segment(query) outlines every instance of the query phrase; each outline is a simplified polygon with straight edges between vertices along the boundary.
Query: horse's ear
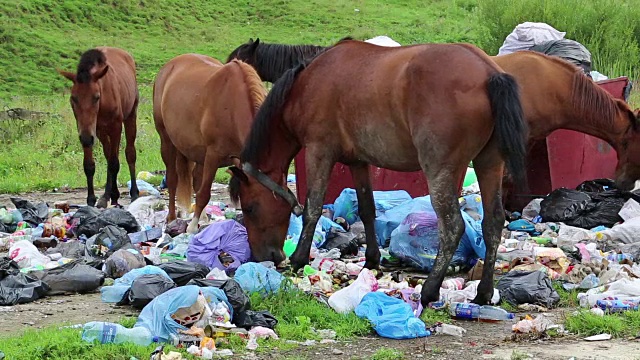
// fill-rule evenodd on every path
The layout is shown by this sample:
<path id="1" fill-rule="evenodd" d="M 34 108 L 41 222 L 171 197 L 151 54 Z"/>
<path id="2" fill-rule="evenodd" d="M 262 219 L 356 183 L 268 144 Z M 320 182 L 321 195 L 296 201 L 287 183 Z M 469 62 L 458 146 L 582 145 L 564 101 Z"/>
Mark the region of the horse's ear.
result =
<path id="1" fill-rule="evenodd" d="M 76 74 L 67 71 L 59 70 L 61 69 L 56 69 L 58 73 L 66 78 L 71 81 L 74 82 L 76 81 Z"/>
<path id="2" fill-rule="evenodd" d="M 260 43 L 260 39 L 258 38 L 257 37 L 254 43 L 254 45 L 258 45 Z"/>
<path id="3" fill-rule="evenodd" d="M 109 67 L 110 66 L 106 65 L 104 67 L 98 70 L 92 74 L 92 77 L 93 81 L 97 81 L 103 77 L 104 76 L 105 76 L 109 69 Z"/>
<path id="4" fill-rule="evenodd" d="M 248 178 L 244 171 L 240 169 L 241 168 L 234 166 L 232 166 L 227 169 L 227 173 L 238 179 L 243 182 L 248 182 Z"/>

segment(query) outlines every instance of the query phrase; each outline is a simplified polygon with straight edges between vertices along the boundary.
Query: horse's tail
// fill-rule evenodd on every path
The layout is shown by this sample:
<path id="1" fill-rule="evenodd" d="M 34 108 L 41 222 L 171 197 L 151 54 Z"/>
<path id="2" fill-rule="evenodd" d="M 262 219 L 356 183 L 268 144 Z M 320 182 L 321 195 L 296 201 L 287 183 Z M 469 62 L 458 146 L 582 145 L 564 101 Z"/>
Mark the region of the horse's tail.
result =
<path id="1" fill-rule="evenodd" d="M 192 174 L 195 163 L 187 160 L 183 155 L 177 153 L 176 160 L 177 183 L 176 194 L 176 202 L 180 209 L 184 210 L 188 214 L 191 210 L 193 189 Z"/>
<path id="2" fill-rule="evenodd" d="M 516 185 L 520 185 L 526 188 L 526 159 L 528 135 L 528 128 L 525 120 L 520 98 L 518 85 L 514 77 L 508 74 L 502 72 L 498 72 L 490 76 L 487 87 L 493 116 L 495 121 L 495 134 L 497 137 L 499 149 L 506 163 L 506 169 L 511 175 Z"/>

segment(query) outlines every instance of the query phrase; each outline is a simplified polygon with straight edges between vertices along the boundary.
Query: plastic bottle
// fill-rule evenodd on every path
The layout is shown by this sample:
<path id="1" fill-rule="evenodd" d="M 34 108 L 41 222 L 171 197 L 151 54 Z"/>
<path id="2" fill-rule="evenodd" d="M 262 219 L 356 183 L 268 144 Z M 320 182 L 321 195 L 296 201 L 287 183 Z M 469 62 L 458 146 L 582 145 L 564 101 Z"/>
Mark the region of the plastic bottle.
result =
<path id="1" fill-rule="evenodd" d="M 622 312 L 632 310 L 639 310 L 639 304 L 637 301 L 625 300 L 597 300 L 596 305 L 603 310 L 607 312 Z"/>
<path id="2" fill-rule="evenodd" d="M 498 307 L 490 306 L 482 306 L 470 303 L 460 303 L 452 302 L 449 311 L 452 317 L 471 320 L 476 319 L 487 321 L 497 321 L 514 319 L 514 314 L 508 312 Z"/>
<path id="3" fill-rule="evenodd" d="M 436 328 L 436 333 L 438 334 L 442 334 L 460 337 L 462 337 L 465 332 L 466 334 L 466 329 L 465 329 L 461 327 L 448 324 L 442 324 Z"/>
<path id="4" fill-rule="evenodd" d="M 117 324 L 105 322 L 90 322 L 84 325 L 82 333 L 82 338 L 84 341 L 91 342 L 98 340 L 103 344 L 112 343 L 119 344 L 127 342 L 143 346 L 148 346 L 155 340 L 147 329 L 143 327 L 136 327 L 129 329 Z"/>

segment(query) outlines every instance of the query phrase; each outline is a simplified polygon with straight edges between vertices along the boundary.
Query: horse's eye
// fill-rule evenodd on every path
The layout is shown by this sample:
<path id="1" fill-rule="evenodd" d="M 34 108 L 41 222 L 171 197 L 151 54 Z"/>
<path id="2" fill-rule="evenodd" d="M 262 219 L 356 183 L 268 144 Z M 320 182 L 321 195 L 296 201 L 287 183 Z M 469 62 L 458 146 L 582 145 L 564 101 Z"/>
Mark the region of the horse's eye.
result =
<path id="1" fill-rule="evenodd" d="M 76 96 L 71 96 L 71 99 L 74 104 L 77 104 L 78 102 L 78 97 Z"/>
<path id="2" fill-rule="evenodd" d="M 98 102 L 100 98 L 100 94 L 95 94 L 93 97 L 93 101 L 94 103 Z"/>

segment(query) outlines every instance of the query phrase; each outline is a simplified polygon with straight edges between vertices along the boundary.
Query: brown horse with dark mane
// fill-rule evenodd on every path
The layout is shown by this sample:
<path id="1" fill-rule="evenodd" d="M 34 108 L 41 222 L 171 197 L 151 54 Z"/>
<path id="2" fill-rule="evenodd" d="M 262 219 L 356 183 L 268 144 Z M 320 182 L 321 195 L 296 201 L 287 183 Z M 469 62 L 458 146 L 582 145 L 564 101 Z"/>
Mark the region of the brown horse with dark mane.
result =
<path id="1" fill-rule="evenodd" d="M 521 91 L 520 95 L 526 120 L 529 125 L 529 141 L 543 139 L 554 131 L 560 129 L 572 130 L 585 133 L 607 141 L 617 151 L 618 159 L 616 177 L 619 189 L 629 190 L 640 176 L 640 122 L 637 109 L 634 113 L 624 101 L 614 98 L 588 78 L 574 65 L 559 58 L 532 51 L 520 51 L 507 55 L 490 57 L 494 62 L 517 80 Z M 309 60 L 328 48 L 306 45 L 303 47 L 296 45 L 266 44 L 252 45 L 250 41 L 231 54 L 229 58 L 248 59 L 260 74 L 269 73 L 271 78 L 279 78 L 287 68 L 292 68 L 303 61 L 299 59 L 302 53 Z M 271 50 L 258 52 L 260 47 Z"/>
<path id="2" fill-rule="evenodd" d="M 640 179 L 640 122 L 637 110 L 633 112 L 626 102 L 614 98 L 585 75 L 580 68 L 560 58 L 529 51 L 523 51 L 491 58 L 504 70 L 515 77 L 520 86 L 522 103 L 525 117 L 529 125 L 531 141 L 543 139 L 557 129 L 564 129 L 582 132 L 607 141 L 617 151 L 618 161 L 616 172 L 617 186 L 623 190 L 631 190 L 636 180 Z"/>
<path id="3" fill-rule="evenodd" d="M 176 219 L 176 192 L 180 206 L 187 208 L 191 205 L 192 183 L 192 173 L 194 162 L 202 172 L 199 189 L 197 190 L 195 215 L 187 230 L 191 233 L 195 233 L 201 215 L 210 198 L 211 186 L 218 168 L 232 165 L 231 156 L 239 156 L 252 124 L 254 116 L 266 96 L 266 90 L 256 71 L 250 66 L 240 61 L 233 61 L 224 65 L 220 61 L 204 55 L 194 54 L 184 54 L 171 60 L 161 68 L 154 83 L 153 104 L 155 125 L 161 140 L 161 154 L 167 170 L 167 185 L 170 198 L 168 220 Z M 199 183 L 194 179 L 193 184 Z"/>
<path id="4" fill-rule="evenodd" d="M 502 175 L 504 164 L 520 183 L 524 183 L 527 132 L 515 80 L 503 71 L 481 50 L 469 44 L 430 44 L 391 48 L 349 40 L 340 42 L 319 55 L 308 65 L 301 65 L 285 73 L 275 84 L 257 115 L 241 156 L 241 168 L 234 167 L 230 190 L 233 200 L 240 199 L 254 259 L 261 261 L 271 260 L 277 263 L 285 259 L 283 244 L 289 222 L 289 211 L 301 212 L 294 195 L 285 190 L 287 169 L 295 155 L 305 146 L 306 152 L 308 194 L 304 211 L 304 224 L 301 238 L 290 260 L 295 269 L 308 263 L 314 229 L 321 214 L 328 179 L 335 162 L 342 162 L 350 167 L 357 194 L 360 216 L 365 226 L 367 269 L 379 266 L 380 255 L 374 231 L 375 211 L 369 171 L 369 165 L 405 172 L 422 170 L 428 179 L 434 208 L 437 213 L 440 245 L 435 265 L 422 291 L 422 304 L 436 300 L 449 263 L 464 230 L 464 223 L 458 206 L 458 187 L 472 159 L 482 192 L 485 217 L 482 224 L 486 245 L 486 264 L 475 302 L 481 304 L 487 303 L 493 294 L 493 268 L 504 218 L 501 196 Z M 464 72 L 449 71 L 460 67 Z"/>
<path id="5" fill-rule="evenodd" d="M 88 191 L 87 204 L 91 206 L 96 205 L 93 181 L 95 170 L 95 162 L 92 149 L 96 138 L 101 142 L 108 165 L 105 192 L 97 203 L 98 207 L 106 207 L 109 199 L 116 206 L 120 195 L 117 184 L 117 177 L 120 167 L 118 155 L 123 125 L 126 139 L 126 147 L 125 152 L 132 182 L 130 193 L 132 201 L 138 198 L 139 192 L 136 183 L 135 163 L 136 159 L 135 139 L 136 135 L 136 117 L 139 98 L 136 79 L 136 68 L 134 58 L 122 49 L 107 47 L 100 47 L 86 51 L 81 57 L 75 73 L 58 70 L 61 75 L 73 82 L 70 99 L 71 105 L 77 124 L 79 138 L 84 150 L 84 170 L 87 180 Z"/>

